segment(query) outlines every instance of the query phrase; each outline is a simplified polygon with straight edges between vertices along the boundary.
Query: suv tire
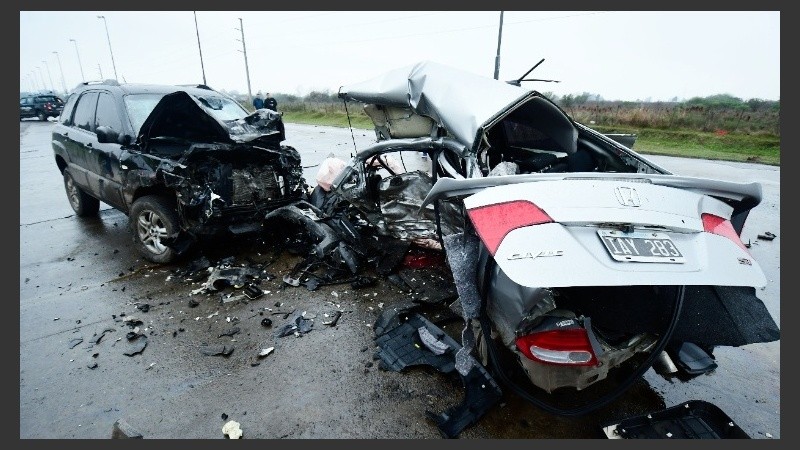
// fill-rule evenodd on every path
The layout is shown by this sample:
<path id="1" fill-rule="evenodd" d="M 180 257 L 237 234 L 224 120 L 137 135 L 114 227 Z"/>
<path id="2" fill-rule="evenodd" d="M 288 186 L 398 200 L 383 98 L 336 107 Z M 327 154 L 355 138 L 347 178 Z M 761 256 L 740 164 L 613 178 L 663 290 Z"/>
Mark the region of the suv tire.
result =
<path id="1" fill-rule="evenodd" d="M 86 193 L 79 187 L 77 185 L 68 170 L 64 170 L 63 174 L 65 189 L 69 202 L 78 217 L 85 217 L 97 215 L 99 208 L 99 200 Z"/>
<path id="2" fill-rule="evenodd" d="M 179 230 L 179 223 L 176 208 L 175 201 L 164 196 L 148 195 L 137 199 L 132 205 L 129 216 L 129 222 L 136 248 L 146 259 L 154 263 L 163 264 L 171 262 L 179 256 L 175 250 L 163 244 L 162 240 L 177 234 Z"/>
<path id="3" fill-rule="evenodd" d="M 48 116 L 42 111 L 41 111 L 37 113 L 37 116 L 40 121 L 47 121 Z"/>

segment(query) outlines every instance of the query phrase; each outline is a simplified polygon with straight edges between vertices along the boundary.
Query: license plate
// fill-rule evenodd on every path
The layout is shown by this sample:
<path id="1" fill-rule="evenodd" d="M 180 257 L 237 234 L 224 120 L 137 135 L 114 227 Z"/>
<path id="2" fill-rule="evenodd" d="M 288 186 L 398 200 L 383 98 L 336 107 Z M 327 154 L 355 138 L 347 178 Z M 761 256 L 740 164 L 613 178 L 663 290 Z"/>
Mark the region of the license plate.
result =
<path id="1" fill-rule="evenodd" d="M 617 230 L 598 230 L 598 234 L 609 254 L 614 260 L 624 262 L 642 262 L 675 263 L 680 264 L 686 262 L 685 258 L 670 237 L 666 233 L 650 232 L 624 232 Z"/>

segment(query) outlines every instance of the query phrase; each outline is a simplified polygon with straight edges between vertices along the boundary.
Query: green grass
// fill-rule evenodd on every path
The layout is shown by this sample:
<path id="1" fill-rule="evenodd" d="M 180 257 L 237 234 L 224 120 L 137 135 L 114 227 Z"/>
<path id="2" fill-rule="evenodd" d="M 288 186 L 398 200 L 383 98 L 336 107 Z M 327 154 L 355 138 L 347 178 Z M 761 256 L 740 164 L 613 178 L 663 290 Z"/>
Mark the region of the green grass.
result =
<path id="1" fill-rule="evenodd" d="M 348 120 L 346 113 L 334 112 L 327 113 L 316 111 L 286 111 L 283 115 L 284 122 L 293 123 L 331 126 L 340 127 L 349 127 Z M 363 115 L 351 115 L 350 121 L 353 128 L 358 128 L 371 130 L 375 127 L 369 118 Z"/>
<path id="2" fill-rule="evenodd" d="M 729 133 L 722 135 L 716 133 L 686 130 L 639 129 L 618 127 L 596 126 L 596 130 L 605 133 L 633 133 L 638 135 L 634 148 L 638 153 L 721 160 L 747 162 L 754 162 L 771 165 L 780 165 L 780 138 L 774 135 Z"/>
<path id="3" fill-rule="evenodd" d="M 633 133 L 638 135 L 634 150 L 643 154 L 653 154 L 682 157 L 759 163 L 780 166 L 780 136 L 765 134 L 728 133 L 723 135 L 712 132 L 705 132 L 689 130 L 665 130 L 661 129 L 600 126 L 593 126 L 594 129 L 603 133 Z M 334 111 L 284 111 L 284 122 L 342 127 L 349 127 L 347 116 L 344 112 Z M 373 124 L 364 113 L 351 111 L 351 122 L 353 128 L 373 130 Z"/>

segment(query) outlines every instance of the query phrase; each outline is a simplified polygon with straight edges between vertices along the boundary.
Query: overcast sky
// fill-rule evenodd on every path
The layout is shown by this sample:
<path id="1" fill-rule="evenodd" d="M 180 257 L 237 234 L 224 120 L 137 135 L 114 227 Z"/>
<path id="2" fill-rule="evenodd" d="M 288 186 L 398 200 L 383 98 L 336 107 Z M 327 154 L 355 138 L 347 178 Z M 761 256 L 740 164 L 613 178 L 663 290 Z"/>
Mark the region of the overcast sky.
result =
<path id="1" fill-rule="evenodd" d="M 542 58 L 546 61 L 528 77 L 560 80 L 560 83 L 526 82 L 522 86 L 559 95 L 586 92 L 597 94 L 608 100 L 671 100 L 725 93 L 743 98 L 780 99 L 780 12 L 740 12 L 510 11 L 504 12 L 499 79 L 517 79 Z M 389 70 L 427 59 L 492 78 L 498 42 L 499 11 L 448 12 L 440 11 L 367 12 L 363 11 L 200 11 L 196 14 L 207 84 L 214 88 L 247 93 L 247 78 L 238 19 L 242 17 L 252 93 L 268 91 L 304 95 L 313 90 L 337 91 L 339 87 L 377 76 Z M 114 78 L 114 64 L 119 81 L 166 84 L 202 83 L 203 77 L 193 11 L 166 12 L 80 11 L 56 12 L 20 11 L 20 90 L 54 86 L 57 91 L 73 88 L 82 80 L 78 54 L 85 79 Z M 112 51 L 103 21 L 97 15 L 105 15 Z"/>

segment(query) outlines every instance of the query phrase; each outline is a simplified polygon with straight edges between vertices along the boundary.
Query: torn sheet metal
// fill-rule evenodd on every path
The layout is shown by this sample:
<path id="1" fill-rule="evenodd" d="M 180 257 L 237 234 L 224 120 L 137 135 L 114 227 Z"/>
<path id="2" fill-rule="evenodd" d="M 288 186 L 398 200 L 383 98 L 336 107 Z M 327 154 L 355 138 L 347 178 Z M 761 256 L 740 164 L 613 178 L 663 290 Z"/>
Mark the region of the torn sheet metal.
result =
<path id="1" fill-rule="evenodd" d="M 401 107 L 410 107 L 415 113 L 432 118 L 460 142 L 469 148 L 477 149 L 483 127 L 499 115 L 506 113 L 521 103 L 538 95 L 533 91 L 429 61 L 423 62 L 393 70 L 373 79 L 358 83 L 341 87 L 338 95 L 346 99 L 365 103 Z"/>
<path id="2" fill-rule="evenodd" d="M 442 330 L 419 314 L 406 309 L 385 310 L 374 325 L 375 341 L 379 348 L 377 355 L 380 359 L 380 366 L 385 369 L 400 372 L 412 366 L 428 365 L 447 375 L 456 371 L 456 357 L 462 347 Z M 473 360 L 468 371 L 464 374 L 459 373 L 465 390 L 465 397 L 462 403 L 439 414 L 427 411 L 425 416 L 435 422 L 443 436 L 449 438 L 457 437 L 466 427 L 475 423 L 503 397 L 499 386 L 481 364 Z"/>

